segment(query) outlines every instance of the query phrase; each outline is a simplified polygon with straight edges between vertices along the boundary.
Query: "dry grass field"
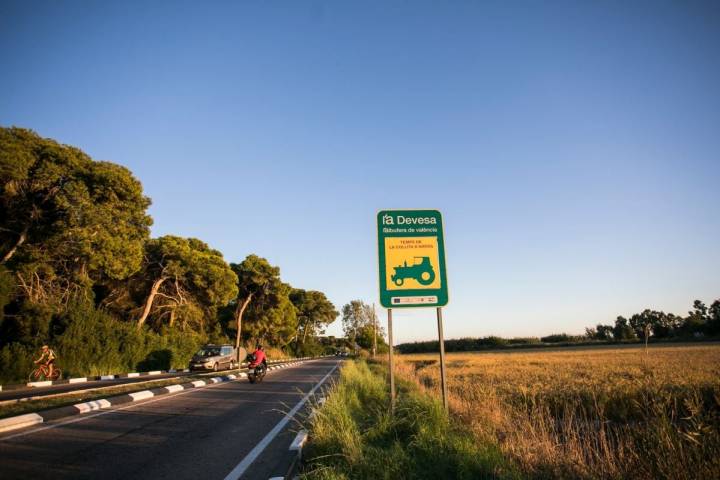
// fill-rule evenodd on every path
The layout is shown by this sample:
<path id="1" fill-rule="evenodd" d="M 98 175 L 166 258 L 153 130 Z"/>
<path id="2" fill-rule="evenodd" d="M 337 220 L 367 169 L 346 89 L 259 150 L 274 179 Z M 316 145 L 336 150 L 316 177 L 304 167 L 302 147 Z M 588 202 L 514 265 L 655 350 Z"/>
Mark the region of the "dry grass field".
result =
<path id="1" fill-rule="evenodd" d="M 646 355 L 644 348 L 596 348 L 486 353 L 456 353 L 447 355 L 451 413 L 471 428 L 478 442 L 497 442 L 504 453 L 517 463 L 526 476 L 540 478 L 720 478 L 720 345 L 652 346 Z M 411 380 L 437 395 L 439 391 L 438 354 L 399 355 L 398 375 Z"/>

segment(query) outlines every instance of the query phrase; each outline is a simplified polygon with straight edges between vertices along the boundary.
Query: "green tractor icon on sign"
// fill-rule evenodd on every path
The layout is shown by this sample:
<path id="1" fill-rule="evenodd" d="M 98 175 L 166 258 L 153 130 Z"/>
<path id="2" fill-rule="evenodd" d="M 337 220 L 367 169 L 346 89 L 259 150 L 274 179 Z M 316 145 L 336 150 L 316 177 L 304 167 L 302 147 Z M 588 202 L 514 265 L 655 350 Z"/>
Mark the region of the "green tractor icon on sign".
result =
<path id="1" fill-rule="evenodd" d="M 391 280 L 398 286 L 402 286 L 405 279 L 409 278 L 415 280 L 422 285 L 426 286 L 431 284 L 435 278 L 435 273 L 428 257 L 414 257 L 415 263 L 414 265 L 408 266 L 406 261 L 401 265 L 394 267 L 395 274 L 391 276 Z"/>

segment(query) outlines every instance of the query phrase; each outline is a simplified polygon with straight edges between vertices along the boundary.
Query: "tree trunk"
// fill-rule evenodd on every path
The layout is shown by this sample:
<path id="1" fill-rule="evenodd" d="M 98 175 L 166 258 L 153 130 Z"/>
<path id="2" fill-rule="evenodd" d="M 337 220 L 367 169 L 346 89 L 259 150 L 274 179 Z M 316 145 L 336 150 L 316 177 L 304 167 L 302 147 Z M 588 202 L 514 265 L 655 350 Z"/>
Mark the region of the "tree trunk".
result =
<path id="1" fill-rule="evenodd" d="M 308 320 L 305 324 L 303 330 L 303 335 L 302 342 L 304 346 L 306 342 L 307 328 L 308 330 L 308 324 L 310 321 Z"/>
<path id="2" fill-rule="evenodd" d="M 154 299 L 157 294 L 162 283 L 167 280 L 167 277 L 161 277 L 154 282 L 149 295 L 145 304 L 144 310 L 142 315 L 139 319 L 137 324 L 137 328 L 140 329 L 145 322 L 151 310 Z"/>
<path id="3" fill-rule="evenodd" d="M 242 361 L 239 357 L 240 353 L 239 349 L 240 345 L 241 332 L 242 318 L 244 312 L 252 298 L 253 294 L 251 292 L 246 298 L 242 304 L 238 303 L 238 306 L 236 310 L 237 332 L 236 335 L 236 343 L 235 345 L 238 365 Z"/>
<path id="4" fill-rule="evenodd" d="M 22 232 L 19 235 L 18 239 L 13 247 L 4 255 L 0 264 L 7 262 L 14 254 L 19 247 L 25 242 L 27 238 L 27 234 L 29 230 L 29 226 L 26 226 Z"/>

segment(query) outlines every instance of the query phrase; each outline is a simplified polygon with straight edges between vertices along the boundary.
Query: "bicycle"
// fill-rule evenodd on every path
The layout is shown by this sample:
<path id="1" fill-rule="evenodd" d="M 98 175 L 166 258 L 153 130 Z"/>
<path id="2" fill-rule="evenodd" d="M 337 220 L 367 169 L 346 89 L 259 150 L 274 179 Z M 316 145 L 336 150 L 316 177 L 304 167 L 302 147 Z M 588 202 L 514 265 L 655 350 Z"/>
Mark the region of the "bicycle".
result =
<path id="1" fill-rule="evenodd" d="M 54 366 L 52 375 L 48 376 L 49 368 L 47 365 L 41 364 L 35 369 L 31 372 L 28 378 L 29 382 L 33 382 L 47 380 L 57 380 L 61 378 L 62 372 L 60 368 Z"/>

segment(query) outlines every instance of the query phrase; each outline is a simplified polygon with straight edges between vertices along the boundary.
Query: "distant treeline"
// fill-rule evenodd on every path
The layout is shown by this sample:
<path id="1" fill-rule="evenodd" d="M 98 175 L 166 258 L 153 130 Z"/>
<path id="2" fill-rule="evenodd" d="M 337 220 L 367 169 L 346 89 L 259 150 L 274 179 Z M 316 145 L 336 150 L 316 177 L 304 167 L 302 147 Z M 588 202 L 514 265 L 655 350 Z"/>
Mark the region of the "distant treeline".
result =
<path id="1" fill-rule="evenodd" d="M 151 239 L 150 199 L 144 195 L 142 185 L 127 168 L 107 161 L 95 161 L 79 149 L 42 137 L 29 130 L 18 128 L 0 128 L 0 383 L 25 379 L 41 344 L 50 344 L 59 356 L 58 364 L 68 374 L 79 375 L 186 366 L 190 356 L 204 342 L 252 343 L 259 341 L 294 353 L 309 354 L 335 350 L 335 345 L 320 344 L 316 338 L 339 313 L 322 292 L 294 288 L 280 279 L 280 269 L 257 255 L 248 255 L 241 263 L 227 263 L 220 252 L 198 239 L 168 235 Z"/>
<path id="2" fill-rule="evenodd" d="M 613 325 L 599 324 L 595 327 L 587 328 L 584 335 L 554 334 L 542 337 L 505 338 L 494 336 L 475 338 L 450 339 L 445 341 L 445 349 L 449 352 L 471 351 L 493 349 L 538 347 L 542 346 L 587 345 L 637 342 L 646 338 L 650 341 L 677 340 L 690 339 L 694 340 L 715 339 L 720 335 L 720 298 L 707 307 L 701 300 L 695 300 L 691 311 L 684 317 L 668 313 L 647 309 L 640 313 L 632 315 L 627 319 L 619 315 Z M 402 353 L 422 353 L 439 351 L 439 341 L 425 341 L 400 344 L 395 347 Z"/>

